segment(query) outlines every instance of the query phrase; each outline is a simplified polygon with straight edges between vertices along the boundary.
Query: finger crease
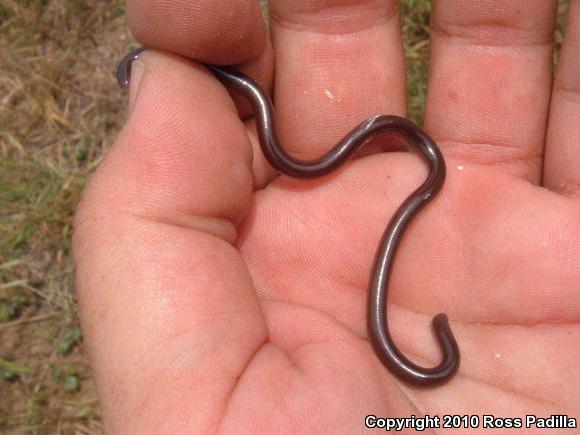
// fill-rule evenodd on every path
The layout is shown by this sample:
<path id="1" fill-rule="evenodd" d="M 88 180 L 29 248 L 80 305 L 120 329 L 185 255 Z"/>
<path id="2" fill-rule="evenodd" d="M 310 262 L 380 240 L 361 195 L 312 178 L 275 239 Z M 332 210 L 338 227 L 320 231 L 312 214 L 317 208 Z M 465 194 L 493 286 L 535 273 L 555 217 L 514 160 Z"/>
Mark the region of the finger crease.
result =
<path id="1" fill-rule="evenodd" d="M 363 18 L 360 13 L 360 5 L 353 6 L 349 8 L 341 7 L 339 13 L 338 8 L 324 8 L 324 13 L 305 13 L 285 14 L 285 15 L 273 13 L 271 16 L 272 21 L 277 25 L 288 30 L 305 32 L 324 35 L 349 35 L 359 33 L 379 25 L 383 25 L 387 23 L 398 16 L 399 9 L 395 2 L 392 6 L 380 8 L 376 7 L 370 10 L 365 10 L 366 14 Z M 292 14 L 297 16 L 291 19 Z M 308 19 L 303 17 L 308 15 Z"/>
<path id="2" fill-rule="evenodd" d="M 580 88 L 576 82 L 572 83 L 568 83 L 561 81 L 556 81 L 554 88 L 554 93 L 560 96 L 564 99 L 576 104 L 580 103 Z"/>
<path id="3" fill-rule="evenodd" d="M 431 27 L 431 33 L 446 39 L 454 39 L 469 45 L 474 45 L 484 47 L 526 47 L 551 46 L 553 42 L 552 32 L 540 34 L 535 32 L 528 32 L 505 25 L 495 24 L 483 25 L 471 24 L 467 25 L 455 24 L 443 24 L 433 20 Z"/>

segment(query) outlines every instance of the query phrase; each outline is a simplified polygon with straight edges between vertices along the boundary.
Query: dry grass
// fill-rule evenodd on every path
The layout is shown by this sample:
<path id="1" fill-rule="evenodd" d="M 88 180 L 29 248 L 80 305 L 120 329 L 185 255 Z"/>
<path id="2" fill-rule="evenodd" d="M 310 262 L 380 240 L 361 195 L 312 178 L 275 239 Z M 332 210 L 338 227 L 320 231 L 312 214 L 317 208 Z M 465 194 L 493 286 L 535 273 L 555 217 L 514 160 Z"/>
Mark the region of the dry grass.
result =
<path id="1" fill-rule="evenodd" d="M 0 0 L 0 433 L 98 433 L 102 432 L 97 402 L 88 367 L 83 355 L 73 296 L 73 268 L 70 257 L 71 221 L 75 203 L 87 178 L 97 165 L 104 149 L 112 143 L 122 124 L 126 108 L 125 95 L 118 90 L 113 76 L 117 60 L 126 52 L 131 41 L 125 21 L 123 3 L 119 0 Z M 428 21 L 430 2 L 426 0 L 405 0 L 403 22 L 409 66 L 410 114 L 419 121 L 424 102 L 428 47 Z"/>
<path id="2" fill-rule="evenodd" d="M 70 260 L 71 219 L 76 201 L 87 177 L 97 164 L 104 148 L 111 144 L 120 127 L 125 111 L 125 98 L 117 89 L 113 74 L 116 61 L 127 49 L 129 38 L 122 1 L 86 0 L 0 0 L 0 325 L 0 433 L 101 433 L 95 396 L 87 364 L 76 344 L 80 341 L 80 330 L 77 325 L 73 297 L 73 267 Z"/>

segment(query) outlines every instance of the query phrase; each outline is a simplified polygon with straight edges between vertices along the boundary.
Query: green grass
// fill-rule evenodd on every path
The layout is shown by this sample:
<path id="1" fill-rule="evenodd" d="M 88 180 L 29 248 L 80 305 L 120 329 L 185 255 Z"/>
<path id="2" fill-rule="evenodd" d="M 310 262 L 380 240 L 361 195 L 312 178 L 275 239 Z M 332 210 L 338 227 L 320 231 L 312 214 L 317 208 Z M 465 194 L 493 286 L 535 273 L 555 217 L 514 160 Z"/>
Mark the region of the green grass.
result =
<path id="1" fill-rule="evenodd" d="M 0 0 L 0 433 L 102 433 L 97 401 L 88 366 L 82 351 L 82 335 L 78 325 L 73 295 L 73 267 L 70 256 L 71 223 L 74 209 L 83 185 L 118 132 L 126 110 L 126 96 L 117 89 L 113 73 L 118 59 L 124 54 L 131 41 L 124 16 L 124 3 L 120 0 Z M 426 90 L 430 2 L 425 0 L 404 0 L 402 4 L 405 51 L 408 61 L 409 113 L 412 118 L 421 122 Z M 561 24 L 556 41 L 561 41 Z"/>
<path id="2" fill-rule="evenodd" d="M 125 96 L 117 90 L 113 73 L 116 61 L 125 51 L 130 39 L 124 16 L 124 5 L 120 0 L 0 0 L 0 433 L 102 433 L 95 393 L 87 364 L 79 345 L 82 339 L 77 323 L 73 292 L 73 268 L 70 256 L 71 223 L 75 205 L 85 182 L 98 163 L 104 149 L 111 144 L 120 127 L 126 108 Z"/>
<path id="3" fill-rule="evenodd" d="M 416 122 L 422 125 L 423 117 L 423 110 L 425 102 L 428 67 L 429 41 L 429 19 L 431 8 L 431 2 L 423 0 L 406 0 L 402 2 L 402 23 L 405 48 L 405 55 L 407 60 L 408 116 Z"/>

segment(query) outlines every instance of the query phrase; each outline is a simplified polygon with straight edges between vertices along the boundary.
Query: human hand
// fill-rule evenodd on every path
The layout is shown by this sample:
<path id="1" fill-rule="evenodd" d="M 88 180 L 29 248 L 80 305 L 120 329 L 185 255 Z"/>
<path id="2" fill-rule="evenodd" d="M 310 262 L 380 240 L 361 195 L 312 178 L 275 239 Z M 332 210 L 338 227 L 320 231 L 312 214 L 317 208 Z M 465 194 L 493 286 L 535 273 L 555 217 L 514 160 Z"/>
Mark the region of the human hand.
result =
<path id="1" fill-rule="evenodd" d="M 460 370 L 451 382 L 435 389 L 412 388 L 396 380 L 378 361 L 367 340 L 366 317 L 368 282 L 378 241 L 391 215 L 406 196 L 423 181 L 426 171 L 418 156 L 401 152 L 377 153 L 394 148 L 392 138 L 379 138 L 365 155 L 319 181 L 294 180 L 274 174 L 260 152 L 248 106 L 237 100 L 242 120 L 224 87 L 202 66 L 183 57 L 211 64 L 235 64 L 270 88 L 273 82 L 273 54 L 255 1 L 207 0 L 192 2 L 130 0 L 128 17 L 138 41 L 151 48 L 133 67 L 131 113 L 124 130 L 88 186 L 77 213 L 74 242 L 81 318 L 107 427 L 113 433 L 183 433 L 364 432 L 364 417 L 490 413 L 500 416 L 573 414 L 580 406 L 580 292 L 580 170 L 580 99 L 575 88 L 580 54 L 580 4 L 573 1 L 567 40 L 556 85 L 551 93 L 553 2 L 497 1 L 498 5 L 452 0 L 434 2 L 431 73 L 425 125 L 445 154 L 449 173 L 443 190 L 413 223 L 399 251 L 390 290 L 390 325 L 397 343 L 412 360 L 429 367 L 440 360 L 429 326 L 432 315 L 447 312 L 463 356 Z M 405 114 L 405 74 L 397 7 L 393 1 L 281 0 L 271 2 L 273 45 L 276 53 L 275 102 L 282 141 L 290 154 L 303 159 L 318 157 L 357 124 L 376 114 Z"/>

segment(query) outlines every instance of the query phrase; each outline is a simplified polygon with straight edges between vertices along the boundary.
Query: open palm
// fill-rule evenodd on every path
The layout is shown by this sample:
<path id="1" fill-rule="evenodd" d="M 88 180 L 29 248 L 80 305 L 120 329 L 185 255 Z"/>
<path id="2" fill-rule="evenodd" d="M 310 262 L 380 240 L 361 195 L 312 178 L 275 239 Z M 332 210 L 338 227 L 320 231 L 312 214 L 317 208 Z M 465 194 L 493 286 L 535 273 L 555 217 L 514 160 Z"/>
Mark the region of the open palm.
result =
<path id="1" fill-rule="evenodd" d="M 390 326 L 397 344 L 410 359 L 424 366 L 437 365 L 440 355 L 428 324 L 433 314 L 447 312 L 463 357 L 457 376 L 441 387 L 425 389 L 404 385 L 382 366 L 367 340 L 366 311 L 369 279 L 378 242 L 389 218 L 402 201 L 425 177 L 426 169 L 418 156 L 404 151 L 395 137 L 381 137 L 332 175 L 310 182 L 276 175 L 261 155 L 248 105 L 237 97 L 235 106 L 224 87 L 199 63 L 234 64 L 273 89 L 281 137 L 288 152 L 306 160 L 320 155 L 357 124 L 376 114 L 405 114 L 405 75 L 397 5 L 394 1 L 278 0 L 271 2 L 272 42 L 267 38 L 256 1 L 208 0 L 194 2 L 129 0 L 129 17 L 136 37 L 150 49 L 133 65 L 130 115 L 126 126 L 86 190 L 76 217 L 75 245 L 81 318 L 108 429 L 115 433 L 363 433 L 365 415 L 409 417 L 413 415 L 488 414 L 504 417 L 561 414 L 579 417 L 580 395 L 580 99 L 577 86 L 580 54 L 580 2 L 572 2 L 566 43 L 555 85 L 551 87 L 552 35 L 555 2 L 438 0 L 433 11 L 432 62 L 425 125 L 445 154 L 449 176 L 442 191 L 410 227 L 396 259 L 389 300 Z"/>

